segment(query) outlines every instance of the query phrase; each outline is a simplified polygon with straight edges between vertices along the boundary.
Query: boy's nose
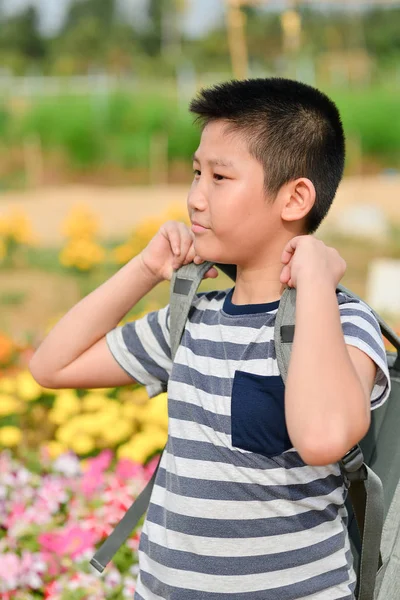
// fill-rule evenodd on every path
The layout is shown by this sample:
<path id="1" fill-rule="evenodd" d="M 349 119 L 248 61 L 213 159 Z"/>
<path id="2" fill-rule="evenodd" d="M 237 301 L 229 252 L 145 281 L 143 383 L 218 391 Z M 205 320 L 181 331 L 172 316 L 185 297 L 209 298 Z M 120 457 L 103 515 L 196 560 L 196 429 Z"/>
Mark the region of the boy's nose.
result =
<path id="1" fill-rule="evenodd" d="M 205 195 L 202 190 L 200 190 L 198 186 L 194 189 L 190 190 L 187 203 L 189 208 L 194 211 L 204 211 L 207 205 L 207 201 Z"/>

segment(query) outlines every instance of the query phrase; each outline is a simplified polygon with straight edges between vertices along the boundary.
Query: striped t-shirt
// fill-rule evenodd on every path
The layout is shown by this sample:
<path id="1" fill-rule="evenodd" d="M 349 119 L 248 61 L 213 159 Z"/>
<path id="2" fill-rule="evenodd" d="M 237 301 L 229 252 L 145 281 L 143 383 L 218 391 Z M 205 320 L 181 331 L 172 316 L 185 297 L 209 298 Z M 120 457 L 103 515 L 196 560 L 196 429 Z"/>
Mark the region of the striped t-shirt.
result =
<path id="1" fill-rule="evenodd" d="M 111 331 L 106 338 L 114 358 L 134 379 L 146 386 L 151 397 L 168 389 L 168 441 L 157 476 L 141 537 L 139 551 L 139 574 L 135 600 L 349 600 L 354 598 L 355 577 L 347 532 L 346 489 L 338 464 L 323 466 L 307 466 L 291 444 L 285 424 L 284 407 L 284 386 L 278 370 L 273 335 L 279 301 L 266 304 L 232 305 L 233 289 L 196 294 L 175 360 L 171 361 L 169 326 L 169 306 Z M 371 409 L 380 406 L 389 396 L 390 382 L 383 341 L 376 319 L 366 305 L 339 293 L 338 300 L 345 341 L 367 353 L 378 366 L 375 385 L 371 397 Z"/>

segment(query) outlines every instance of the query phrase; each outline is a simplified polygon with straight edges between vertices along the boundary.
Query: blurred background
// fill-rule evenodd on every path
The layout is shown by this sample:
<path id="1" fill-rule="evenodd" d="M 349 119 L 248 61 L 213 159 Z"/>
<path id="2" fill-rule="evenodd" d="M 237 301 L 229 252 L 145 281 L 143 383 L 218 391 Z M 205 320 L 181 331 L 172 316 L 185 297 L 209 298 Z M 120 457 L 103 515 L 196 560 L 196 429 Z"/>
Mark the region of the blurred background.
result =
<path id="1" fill-rule="evenodd" d="M 102 580 L 88 566 L 88 559 L 153 472 L 155 458 L 165 443 L 167 427 L 165 394 L 150 400 L 141 387 L 100 390 L 45 390 L 35 383 L 27 368 L 29 357 L 54 323 L 74 305 L 141 250 L 167 218 L 186 220 L 186 194 L 192 178 L 191 156 L 199 142 L 199 132 L 187 110 L 190 99 L 201 87 L 233 78 L 287 76 L 319 87 L 334 99 L 341 112 L 347 140 L 346 173 L 330 213 L 317 236 L 338 248 L 349 265 L 342 283 L 371 303 L 397 332 L 400 327 L 400 2 L 387 0 L 308 1 L 246 0 L 0 0 L 0 554 L 0 600 L 132 598 L 137 570 L 136 548 L 140 529 L 119 554 Z M 126 316 L 125 322 L 168 303 L 168 282 L 159 286 Z M 231 281 L 221 274 L 217 280 L 202 283 L 203 289 L 231 287 Z"/>

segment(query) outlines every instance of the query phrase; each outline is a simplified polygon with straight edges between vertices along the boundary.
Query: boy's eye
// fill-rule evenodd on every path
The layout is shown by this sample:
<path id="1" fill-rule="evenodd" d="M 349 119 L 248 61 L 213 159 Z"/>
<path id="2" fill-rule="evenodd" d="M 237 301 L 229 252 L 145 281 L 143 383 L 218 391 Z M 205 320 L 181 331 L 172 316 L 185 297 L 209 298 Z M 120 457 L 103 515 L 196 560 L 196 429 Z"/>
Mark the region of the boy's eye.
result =
<path id="1" fill-rule="evenodd" d="M 193 169 L 193 172 L 196 177 L 199 177 L 201 174 L 201 172 L 197 169 Z"/>
<path id="2" fill-rule="evenodd" d="M 217 181 L 221 181 L 225 179 L 225 177 L 219 174 L 215 173 L 214 172 L 214 177 Z"/>

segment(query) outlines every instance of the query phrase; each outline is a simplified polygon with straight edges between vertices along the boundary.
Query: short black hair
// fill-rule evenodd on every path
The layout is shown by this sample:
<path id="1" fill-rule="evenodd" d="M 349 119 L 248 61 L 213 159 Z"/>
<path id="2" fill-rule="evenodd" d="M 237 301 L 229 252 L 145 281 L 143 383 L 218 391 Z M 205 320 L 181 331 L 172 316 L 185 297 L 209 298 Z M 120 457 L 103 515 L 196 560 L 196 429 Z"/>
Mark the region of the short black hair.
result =
<path id="1" fill-rule="evenodd" d="M 274 198 L 285 183 L 300 177 L 308 177 L 316 188 L 316 202 L 306 218 L 307 233 L 314 233 L 328 212 L 343 174 L 345 155 L 345 139 L 340 114 L 334 102 L 323 93 L 310 85 L 284 78 L 258 78 L 254 79 L 228 81 L 200 91 L 197 97 L 191 101 L 189 108 L 204 128 L 210 121 L 227 120 L 229 129 L 244 134 L 251 154 L 264 166 L 266 192 Z"/>

